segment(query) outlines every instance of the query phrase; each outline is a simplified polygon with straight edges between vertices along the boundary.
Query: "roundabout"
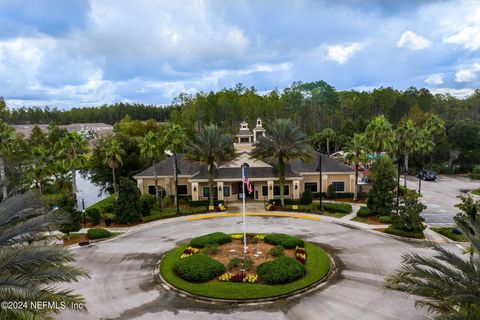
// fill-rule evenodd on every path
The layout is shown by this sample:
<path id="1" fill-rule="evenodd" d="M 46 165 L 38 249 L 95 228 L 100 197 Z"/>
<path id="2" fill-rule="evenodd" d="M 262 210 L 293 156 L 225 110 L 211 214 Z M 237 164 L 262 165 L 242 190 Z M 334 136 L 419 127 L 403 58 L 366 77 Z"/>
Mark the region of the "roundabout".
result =
<path id="1" fill-rule="evenodd" d="M 404 294 L 384 291 L 384 278 L 400 266 L 402 253 L 415 252 L 429 256 L 432 252 L 424 243 L 406 242 L 379 236 L 368 232 L 328 222 L 291 218 L 261 217 L 249 217 L 249 232 L 257 234 L 284 233 L 297 237 L 323 249 L 333 258 L 337 266 L 335 275 L 331 276 L 322 286 L 291 297 L 282 297 L 270 303 L 259 305 L 242 304 L 225 306 L 221 303 L 205 303 L 157 282 L 155 272 L 158 268 L 157 262 L 167 253 L 188 243 L 195 237 L 218 231 L 228 234 L 239 233 L 242 225 L 242 217 L 230 217 L 189 221 L 183 217 L 154 222 L 138 229 L 94 246 L 73 248 L 78 266 L 88 271 L 91 277 L 74 284 L 72 288 L 86 297 L 88 313 L 77 313 L 65 311 L 55 317 L 59 319 L 273 319 L 426 319 L 425 312 L 414 307 L 415 299 Z M 449 244 L 442 244 L 453 251 L 459 249 Z"/>

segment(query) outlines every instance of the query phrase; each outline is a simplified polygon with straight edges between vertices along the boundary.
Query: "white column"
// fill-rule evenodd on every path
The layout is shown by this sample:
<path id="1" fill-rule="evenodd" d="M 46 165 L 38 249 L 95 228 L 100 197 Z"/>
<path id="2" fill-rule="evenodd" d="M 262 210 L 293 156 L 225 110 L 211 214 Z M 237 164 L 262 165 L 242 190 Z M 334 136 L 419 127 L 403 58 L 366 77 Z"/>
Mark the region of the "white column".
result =
<path id="1" fill-rule="evenodd" d="M 293 199 L 299 199 L 300 197 L 300 181 L 298 180 L 294 180 L 293 183 Z"/>
<path id="2" fill-rule="evenodd" d="M 218 196 L 218 200 L 224 200 L 223 190 L 224 184 L 223 182 L 217 182 L 217 188 Z"/>
<path id="3" fill-rule="evenodd" d="M 273 199 L 274 197 L 274 190 L 273 192 L 274 185 L 274 181 L 267 181 L 268 189 L 268 198 L 267 200 Z"/>
<path id="4" fill-rule="evenodd" d="M 194 201 L 198 201 L 199 199 L 199 186 L 197 182 L 193 182 L 191 185 L 192 195 L 192 200 Z"/>

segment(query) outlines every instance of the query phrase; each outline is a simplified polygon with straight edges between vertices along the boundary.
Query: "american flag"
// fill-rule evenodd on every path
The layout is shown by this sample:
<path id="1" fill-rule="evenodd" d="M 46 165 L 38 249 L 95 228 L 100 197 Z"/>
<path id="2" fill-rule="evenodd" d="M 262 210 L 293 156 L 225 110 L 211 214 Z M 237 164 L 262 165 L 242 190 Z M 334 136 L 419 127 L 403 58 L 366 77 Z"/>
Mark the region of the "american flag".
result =
<path id="1" fill-rule="evenodd" d="M 253 187 L 251 183 L 248 178 L 246 173 L 244 173 L 243 180 L 243 182 L 246 186 L 248 193 L 252 193 L 253 191 Z"/>

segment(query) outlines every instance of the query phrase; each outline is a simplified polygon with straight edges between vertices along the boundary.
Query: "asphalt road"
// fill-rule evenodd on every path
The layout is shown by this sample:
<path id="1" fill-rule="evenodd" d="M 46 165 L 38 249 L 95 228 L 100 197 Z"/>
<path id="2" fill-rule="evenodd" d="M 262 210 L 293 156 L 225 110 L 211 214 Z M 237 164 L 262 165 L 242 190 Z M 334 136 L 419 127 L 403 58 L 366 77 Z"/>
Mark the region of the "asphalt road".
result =
<path id="1" fill-rule="evenodd" d="M 152 273 L 154 265 L 164 252 L 195 236 L 215 231 L 231 233 L 242 231 L 241 218 L 233 217 L 194 221 L 178 220 L 152 222 L 146 229 L 90 247 L 76 248 L 77 265 L 88 271 L 91 277 L 74 284 L 72 289 L 86 297 L 89 313 L 81 314 L 67 311 L 55 316 L 59 319 L 227 319 L 273 320 L 292 319 L 347 319 L 364 320 L 427 319 L 424 311 L 415 308 L 413 298 L 401 293 L 383 291 L 384 277 L 399 267 L 402 253 L 414 251 L 429 255 L 431 251 L 422 243 L 404 242 L 327 222 L 288 218 L 248 217 L 248 232 L 281 232 L 293 234 L 320 245 L 332 254 L 339 263 L 340 273 L 324 288 L 299 299 L 278 302 L 272 305 L 260 307 L 243 307 L 205 304 L 181 297 L 164 289 L 154 281 Z M 459 251 L 455 246 L 445 244 L 453 250 Z"/>
<path id="2" fill-rule="evenodd" d="M 427 207 L 422 214 L 426 221 L 430 225 L 445 225 L 453 223 L 453 217 L 460 211 L 454 206 L 460 202 L 457 196 L 473 189 L 480 188 L 480 181 L 471 180 L 467 177 L 450 175 L 439 175 L 437 181 L 421 181 L 421 192 L 422 196 L 421 200 Z M 407 179 L 407 186 L 412 189 L 418 190 L 418 179 L 410 176 Z"/>

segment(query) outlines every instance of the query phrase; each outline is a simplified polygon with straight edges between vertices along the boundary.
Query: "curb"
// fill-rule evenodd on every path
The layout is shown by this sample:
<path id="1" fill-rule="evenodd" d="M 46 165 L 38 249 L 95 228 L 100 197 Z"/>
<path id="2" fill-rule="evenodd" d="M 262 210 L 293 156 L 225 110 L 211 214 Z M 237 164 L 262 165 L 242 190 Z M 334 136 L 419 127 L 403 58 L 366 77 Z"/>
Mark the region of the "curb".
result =
<path id="1" fill-rule="evenodd" d="M 183 298 L 189 298 L 197 302 L 210 304 L 221 305 L 219 304 L 228 305 L 257 306 L 273 304 L 274 302 L 282 300 L 290 300 L 299 298 L 307 294 L 317 291 L 329 283 L 328 281 L 332 279 L 338 272 L 338 268 L 336 263 L 332 256 L 325 249 L 324 251 L 328 256 L 330 260 L 330 268 L 327 274 L 321 279 L 305 287 L 286 294 L 281 295 L 269 298 L 249 299 L 224 299 L 204 297 L 192 294 L 176 287 L 167 282 L 161 275 L 160 270 L 160 264 L 165 255 L 165 253 L 155 264 L 152 273 L 155 281 L 162 286 L 165 290 L 173 292 Z"/>

